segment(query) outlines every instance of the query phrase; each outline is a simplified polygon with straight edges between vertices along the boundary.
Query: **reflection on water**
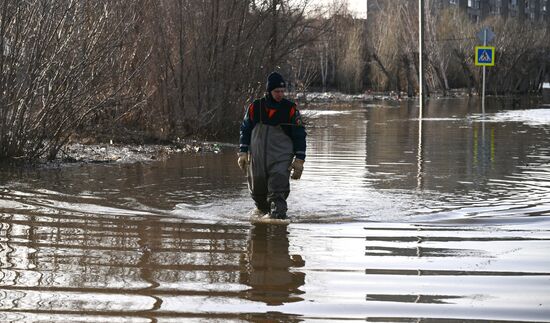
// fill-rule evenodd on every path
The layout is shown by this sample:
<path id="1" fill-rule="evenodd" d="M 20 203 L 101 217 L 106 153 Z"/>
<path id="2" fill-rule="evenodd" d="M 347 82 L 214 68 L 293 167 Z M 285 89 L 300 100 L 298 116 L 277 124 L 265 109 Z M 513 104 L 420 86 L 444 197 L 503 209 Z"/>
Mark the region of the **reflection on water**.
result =
<path id="1" fill-rule="evenodd" d="M 486 116 L 480 115 L 477 102 L 466 99 L 429 100 L 420 121 L 415 103 L 358 103 L 351 105 L 302 107 L 310 119 L 308 156 L 302 181 L 293 181 L 289 204 L 292 222 L 289 226 L 251 225 L 247 214 L 253 205 L 231 148 L 221 154 L 181 155 L 149 164 L 76 165 L 59 168 L 19 169 L 2 167 L 0 174 L 0 321 L 76 322 L 287 321 L 417 321 L 422 320 L 487 321 L 547 321 L 550 316 L 550 261 L 546 254 L 550 246 L 550 109 L 521 109 L 535 107 L 522 102 L 509 106 L 497 100 L 488 103 Z"/>
<path id="2" fill-rule="evenodd" d="M 304 261 L 300 255 L 289 256 L 289 243 L 287 235 L 287 227 L 280 225 L 257 224 L 252 228 L 247 251 L 242 260 L 242 264 L 245 268 L 240 279 L 241 283 L 251 286 L 251 290 L 247 291 L 248 299 L 264 302 L 269 305 L 279 305 L 289 302 L 296 302 L 304 300 L 297 295 L 304 293 L 298 289 L 304 284 L 305 274 L 301 272 L 289 271 L 293 268 L 304 267 Z"/>
<path id="3" fill-rule="evenodd" d="M 366 257 L 366 300 L 372 310 L 369 315 L 375 321 L 381 316 L 388 317 L 387 307 L 394 306 L 393 318 L 410 317 L 451 318 L 459 320 L 547 321 L 550 313 L 548 306 L 550 296 L 548 292 L 550 273 L 550 259 L 546 255 L 550 242 L 549 231 L 521 225 L 504 229 L 497 227 L 486 228 L 478 227 L 430 226 L 393 224 L 389 225 L 371 224 L 367 230 Z"/>
<path id="4" fill-rule="evenodd" d="M 436 101 L 429 101 L 424 110 L 424 117 L 419 121 L 417 106 L 412 102 L 390 105 L 341 106 L 338 114 L 325 114 L 315 109 L 305 110 L 304 114 L 316 115 L 310 143 L 305 181 L 295 184 L 291 199 L 299 205 L 294 208 L 301 219 L 317 221 L 315 215 L 322 214 L 331 221 L 340 220 L 419 221 L 466 220 L 507 210 L 509 215 L 517 216 L 549 214 L 550 210 L 550 170 L 548 166 L 550 121 L 550 109 L 539 109 L 500 111 L 510 106 L 498 101 L 492 102 L 485 118 L 477 112 L 477 102 L 466 99 L 447 99 Z"/>
<path id="5" fill-rule="evenodd" d="M 73 313 L 80 313 L 90 316 L 105 316 L 112 320 L 122 320 L 126 317 L 143 318 L 153 317 L 188 316 L 199 313 L 206 317 L 244 318 L 257 312 L 263 312 L 263 307 L 248 301 L 259 301 L 269 306 L 302 301 L 300 288 L 304 283 L 305 273 L 298 271 L 305 263 L 300 255 L 289 255 L 289 240 L 285 226 L 259 226 L 189 224 L 157 217 L 135 218 L 131 216 L 108 217 L 89 215 L 84 217 L 60 218 L 53 216 L 40 216 L 32 214 L 2 214 L 0 252 L 0 307 L 4 320 L 18 319 L 31 320 L 44 316 L 53 321 Z"/>

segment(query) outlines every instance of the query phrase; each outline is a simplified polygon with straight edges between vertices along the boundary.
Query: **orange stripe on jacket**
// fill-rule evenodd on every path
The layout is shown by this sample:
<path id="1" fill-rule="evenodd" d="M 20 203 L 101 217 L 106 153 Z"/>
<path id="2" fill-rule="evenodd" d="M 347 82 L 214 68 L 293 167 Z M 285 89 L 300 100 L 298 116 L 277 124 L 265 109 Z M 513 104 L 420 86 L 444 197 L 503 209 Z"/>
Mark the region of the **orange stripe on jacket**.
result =
<path id="1" fill-rule="evenodd" d="M 268 113 L 269 118 L 271 119 L 277 110 L 276 109 L 266 108 L 266 109 Z"/>
<path id="2" fill-rule="evenodd" d="M 254 118 L 254 104 L 252 103 L 249 107 L 249 116 L 250 120 L 252 120 L 253 122 Z"/>

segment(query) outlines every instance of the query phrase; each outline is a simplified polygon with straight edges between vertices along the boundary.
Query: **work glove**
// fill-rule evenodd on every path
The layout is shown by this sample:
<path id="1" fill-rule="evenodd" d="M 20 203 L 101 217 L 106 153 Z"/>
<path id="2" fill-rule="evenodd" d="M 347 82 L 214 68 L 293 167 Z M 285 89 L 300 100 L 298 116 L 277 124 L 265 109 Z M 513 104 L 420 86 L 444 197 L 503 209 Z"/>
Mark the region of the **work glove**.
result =
<path id="1" fill-rule="evenodd" d="M 292 171 L 291 178 L 296 180 L 300 179 L 303 171 L 304 166 L 304 160 L 295 158 L 291 165 L 289 169 L 290 170 Z"/>
<path id="2" fill-rule="evenodd" d="M 246 152 L 239 152 L 238 155 L 238 164 L 240 168 L 243 172 L 246 171 L 249 161 L 248 153 Z"/>

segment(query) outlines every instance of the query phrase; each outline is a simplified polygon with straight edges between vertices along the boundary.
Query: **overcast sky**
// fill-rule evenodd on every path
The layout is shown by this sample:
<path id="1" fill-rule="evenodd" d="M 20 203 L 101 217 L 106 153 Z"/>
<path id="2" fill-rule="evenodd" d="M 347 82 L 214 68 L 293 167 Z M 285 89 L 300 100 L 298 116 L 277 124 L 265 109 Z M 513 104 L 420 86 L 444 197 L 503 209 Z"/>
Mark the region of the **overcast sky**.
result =
<path id="1" fill-rule="evenodd" d="M 348 0 L 349 8 L 352 11 L 358 14 L 359 16 L 364 17 L 366 14 L 366 0 Z"/>
<path id="2" fill-rule="evenodd" d="M 347 0 L 348 4 L 348 8 L 359 17 L 365 18 L 366 14 L 366 6 L 367 0 Z M 310 3 L 318 3 L 322 5 L 325 5 L 334 2 L 334 0 L 311 0 Z M 344 0 L 339 0 L 342 1 L 346 1 Z"/>

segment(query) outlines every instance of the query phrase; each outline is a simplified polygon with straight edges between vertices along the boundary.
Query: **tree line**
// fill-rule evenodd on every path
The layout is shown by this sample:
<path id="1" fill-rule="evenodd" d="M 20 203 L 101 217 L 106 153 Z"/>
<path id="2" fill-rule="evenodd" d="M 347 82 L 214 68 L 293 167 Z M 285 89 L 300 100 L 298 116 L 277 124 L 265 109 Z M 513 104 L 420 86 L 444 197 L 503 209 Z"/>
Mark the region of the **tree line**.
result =
<path id="1" fill-rule="evenodd" d="M 118 141 L 135 136 L 142 141 L 169 141 L 178 138 L 234 138 L 247 102 L 264 91 L 266 74 L 279 69 L 289 81 L 289 90 L 296 92 L 310 89 L 358 92 L 368 89 L 387 91 L 405 91 L 412 96 L 417 90 L 418 61 L 417 54 L 417 9 L 412 1 L 397 0 L 368 20 L 355 18 L 347 10 L 343 1 L 327 7 L 314 7 L 310 1 L 270 0 L 95 0 L 1 0 L 0 8 L 0 159 L 53 159 L 64 145 L 78 136 L 105 136 Z M 450 9 L 443 11 L 428 5 L 426 38 L 427 84 L 429 90 L 444 92 L 456 87 L 479 88 L 479 73 L 473 65 L 474 36 L 479 25 L 473 24 L 459 11 Z M 549 52 L 548 26 L 492 18 L 489 22 L 497 35 L 497 66 L 489 70 L 490 90 L 501 93 L 534 91 L 548 70 Z"/>
<path id="2" fill-rule="evenodd" d="M 539 92 L 543 80 L 550 72 L 550 21 L 535 21 L 495 15 L 487 17 L 484 21 L 474 23 L 465 11 L 459 9 L 458 6 L 440 7 L 438 1 L 426 0 L 425 25 L 424 35 L 425 43 L 424 57 L 427 92 L 438 91 L 446 95 L 449 90 L 459 88 L 479 92 L 480 86 L 480 69 L 474 65 L 474 47 L 482 44 L 476 36 L 483 26 L 490 26 L 496 35 L 490 45 L 495 47 L 495 66 L 488 68 L 487 82 L 489 94 L 522 94 L 530 92 Z M 383 8 L 369 24 L 367 28 L 368 35 L 366 55 L 370 64 L 367 65 L 370 84 L 380 90 L 404 91 L 413 96 L 418 87 L 418 4 L 413 2 L 404 0 L 395 0 L 390 7 Z"/>

